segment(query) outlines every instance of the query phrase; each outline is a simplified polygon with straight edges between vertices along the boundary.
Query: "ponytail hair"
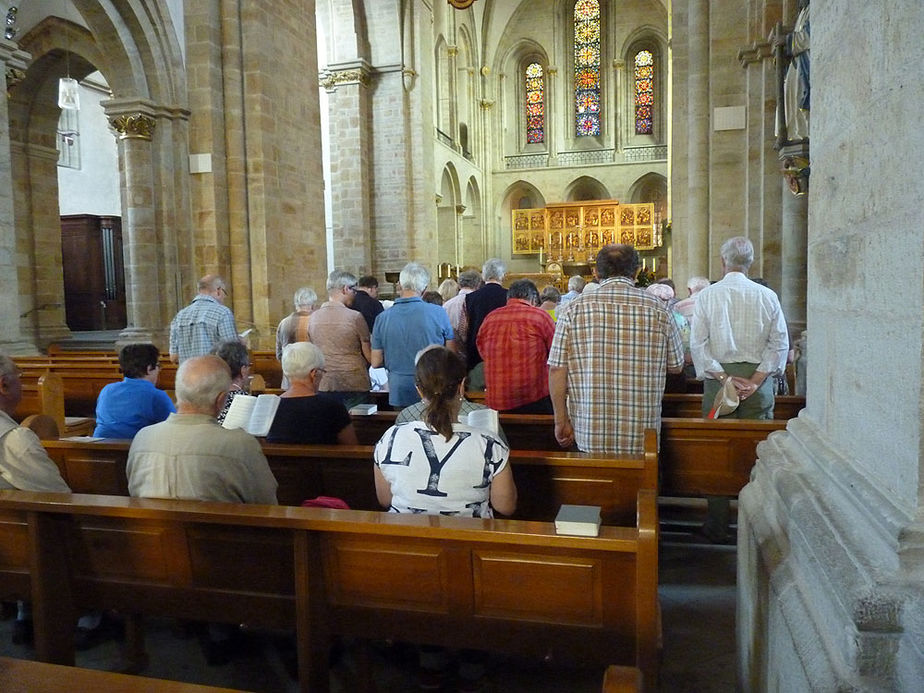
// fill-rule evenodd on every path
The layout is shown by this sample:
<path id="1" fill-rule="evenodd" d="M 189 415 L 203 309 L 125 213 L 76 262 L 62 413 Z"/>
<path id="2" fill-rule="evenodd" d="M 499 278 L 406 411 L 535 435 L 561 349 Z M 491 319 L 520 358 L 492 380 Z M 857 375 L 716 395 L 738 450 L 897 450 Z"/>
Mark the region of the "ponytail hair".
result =
<path id="1" fill-rule="evenodd" d="M 449 440 L 453 434 L 452 426 L 453 422 L 454 401 L 458 398 L 459 387 L 466 377 L 466 368 L 461 358 L 448 348 L 440 346 L 427 349 L 419 355 L 415 372 L 415 383 L 428 402 L 424 415 L 425 422 L 432 429 Z"/>

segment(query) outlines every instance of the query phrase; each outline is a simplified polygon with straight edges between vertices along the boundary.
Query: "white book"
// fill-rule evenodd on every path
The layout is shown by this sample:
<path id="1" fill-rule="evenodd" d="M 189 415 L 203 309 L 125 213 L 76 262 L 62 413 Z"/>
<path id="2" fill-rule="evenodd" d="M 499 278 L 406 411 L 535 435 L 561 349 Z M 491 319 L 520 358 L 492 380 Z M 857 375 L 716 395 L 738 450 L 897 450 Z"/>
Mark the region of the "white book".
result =
<path id="1" fill-rule="evenodd" d="M 255 436 L 265 437 L 269 431 L 279 405 L 280 397 L 274 394 L 263 394 L 256 396 L 238 394 L 234 398 L 222 424 L 223 427 L 230 429 L 241 428 Z"/>
<path id="2" fill-rule="evenodd" d="M 601 523 L 601 508 L 596 506 L 572 505 L 562 504 L 555 520 L 556 533 L 583 536 L 598 536 Z"/>
<path id="3" fill-rule="evenodd" d="M 459 414 L 459 422 L 475 428 L 488 430 L 497 435 L 499 434 L 499 416 L 497 411 L 489 408 L 475 409 L 470 411 L 467 415 Z"/>
<path id="4" fill-rule="evenodd" d="M 361 403 L 355 405 L 348 410 L 351 415 L 372 415 L 377 413 L 377 405 L 374 403 Z"/>

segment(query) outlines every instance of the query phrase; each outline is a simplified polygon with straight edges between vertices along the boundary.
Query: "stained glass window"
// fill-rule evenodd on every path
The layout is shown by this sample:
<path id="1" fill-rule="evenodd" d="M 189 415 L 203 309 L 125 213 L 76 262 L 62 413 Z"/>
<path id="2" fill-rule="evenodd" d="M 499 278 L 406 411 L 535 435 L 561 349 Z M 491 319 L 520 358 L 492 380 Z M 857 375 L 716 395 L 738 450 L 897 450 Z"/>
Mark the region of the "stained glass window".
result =
<path id="1" fill-rule="evenodd" d="M 525 74 L 526 82 L 526 129 L 527 143 L 540 143 L 544 141 L 544 86 L 543 67 L 537 63 L 531 63 L 526 68 Z"/>
<path id="2" fill-rule="evenodd" d="M 598 0 L 578 0 L 574 6 L 574 78 L 575 100 L 575 124 L 577 136 L 595 136 L 600 134 L 601 52 L 600 8 Z"/>
<path id="3" fill-rule="evenodd" d="M 654 64 L 653 55 L 650 51 L 642 50 L 637 53 L 635 57 L 635 134 L 652 134 L 653 130 L 654 82 Z"/>

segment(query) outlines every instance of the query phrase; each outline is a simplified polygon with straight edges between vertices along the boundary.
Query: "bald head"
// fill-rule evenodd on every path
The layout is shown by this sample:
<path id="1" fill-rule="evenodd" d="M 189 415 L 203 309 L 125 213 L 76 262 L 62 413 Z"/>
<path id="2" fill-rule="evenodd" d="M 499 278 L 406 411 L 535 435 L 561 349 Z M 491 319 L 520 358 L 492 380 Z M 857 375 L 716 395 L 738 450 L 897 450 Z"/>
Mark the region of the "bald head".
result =
<path id="1" fill-rule="evenodd" d="M 206 355 L 187 359 L 181 364 L 176 373 L 175 386 L 178 414 L 202 414 L 216 416 L 223 406 L 231 383 L 231 372 L 227 363 L 216 355 Z"/>
<path id="2" fill-rule="evenodd" d="M 213 274 L 208 274 L 199 279 L 198 284 L 198 290 L 199 294 L 208 295 L 223 303 L 224 299 L 227 295 L 227 291 L 225 283 L 221 276 Z"/>

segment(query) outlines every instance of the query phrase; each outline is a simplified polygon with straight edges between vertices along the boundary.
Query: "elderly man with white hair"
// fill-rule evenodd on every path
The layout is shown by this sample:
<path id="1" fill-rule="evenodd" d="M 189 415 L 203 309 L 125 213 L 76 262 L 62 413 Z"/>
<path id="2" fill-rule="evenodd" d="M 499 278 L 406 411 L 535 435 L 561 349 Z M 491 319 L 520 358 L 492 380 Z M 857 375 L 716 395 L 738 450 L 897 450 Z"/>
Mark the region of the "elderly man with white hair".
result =
<path id="1" fill-rule="evenodd" d="M 256 439 L 241 429 L 225 429 L 217 423 L 216 416 L 223 406 L 231 384 L 230 368 L 222 359 L 213 355 L 189 358 L 181 364 L 176 375 L 177 412 L 170 415 L 165 421 L 141 429 L 134 439 L 130 448 L 126 470 L 130 495 L 136 497 L 202 500 L 244 503 L 276 504 L 276 480 Z"/>
<path id="2" fill-rule="evenodd" d="M 421 400 L 415 385 L 415 354 L 430 344 L 444 345 L 455 351 L 454 333 L 445 310 L 440 306 L 422 301 L 421 297 L 430 282 L 430 274 L 420 263 L 410 262 L 402 270 L 399 276 L 399 296 L 391 307 L 376 318 L 371 340 L 373 368 L 385 367 L 389 373 L 389 404 L 394 407 L 404 407 Z"/>
<path id="3" fill-rule="evenodd" d="M 276 359 L 281 361 L 283 348 L 291 343 L 308 341 L 308 323 L 317 303 L 318 299 L 316 292 L 311 287 L 301 287 L 294 293 L 294 312 L 284 318 L 277 326 L 276 339 Z"/>
<path id="4" fill-rule="evenodd" d="M 710 280 L 702 276 L 695 276 L 690 278 L 687 284 L 688 292 L 688 297 L 677 302 L 674 306 L 674 310 L 681 314 L 688 321 L 692 318 L 698 294 L 704 289 L 710 286 Z"/>

